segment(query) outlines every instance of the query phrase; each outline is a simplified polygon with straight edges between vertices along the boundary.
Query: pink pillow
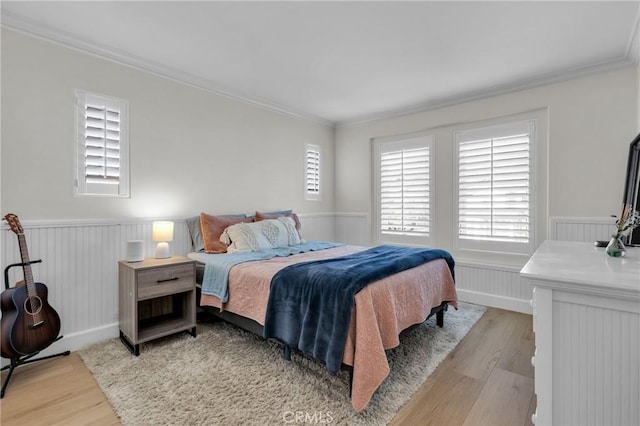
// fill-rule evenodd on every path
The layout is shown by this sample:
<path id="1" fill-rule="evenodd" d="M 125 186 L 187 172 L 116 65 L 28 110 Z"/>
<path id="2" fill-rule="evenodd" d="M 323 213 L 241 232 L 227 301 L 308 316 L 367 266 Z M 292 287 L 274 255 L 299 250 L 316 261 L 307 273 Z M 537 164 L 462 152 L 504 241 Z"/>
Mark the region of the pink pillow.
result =
<path id="1" fill-rule="evenodd" d="M 245 222 L 252 222 L 252 218 L 242 217 L 216 216 L 200 213 L 200 219 L 201 229 L 204 242 L 204 251 L 207 253 L 225 253 L 227 250 L 227 245 L 220 241 L 220 237 L 224 230 L 228 227 L 235 224 Z"/>
<path id="2" fill-rule="evenodd" d="M 295 223 L 296 231 L 300 232 L 301 227 L 301 223 L 298 217 L 295 213 L 279 214 L 267 214 L 256 211 L 255 214 L 255 220 L 256 222 L 267 219 L 276 219 L 279 217 L 289 217 L 293 219 Z"/>

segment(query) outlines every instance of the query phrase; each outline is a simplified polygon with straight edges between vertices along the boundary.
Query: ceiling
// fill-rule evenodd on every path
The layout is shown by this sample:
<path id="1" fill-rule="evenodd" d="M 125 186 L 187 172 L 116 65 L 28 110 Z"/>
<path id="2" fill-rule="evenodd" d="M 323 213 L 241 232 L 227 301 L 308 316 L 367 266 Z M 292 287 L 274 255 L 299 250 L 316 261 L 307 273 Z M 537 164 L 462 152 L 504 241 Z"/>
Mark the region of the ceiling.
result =
<path id="1" fill-rule="evenodd" d="M 535 2 L 341 1 L 297 2 L 139 1 L 97 2 L 93 1 L 35 2 L 2 1 L 2 26 L 30 33 L 231 97 L 331 125 L 343 125 L 455 103 L 638 63 L 639 1 L 539 1 Z"/>

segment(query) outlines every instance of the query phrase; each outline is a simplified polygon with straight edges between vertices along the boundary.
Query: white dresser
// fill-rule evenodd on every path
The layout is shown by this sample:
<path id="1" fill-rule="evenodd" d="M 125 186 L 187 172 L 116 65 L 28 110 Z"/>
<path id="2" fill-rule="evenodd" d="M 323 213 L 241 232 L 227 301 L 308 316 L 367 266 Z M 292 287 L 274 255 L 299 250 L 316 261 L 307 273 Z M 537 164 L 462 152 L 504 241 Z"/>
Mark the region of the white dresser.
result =
<path id="1" fill-rule="evenodd" d="M 532 362 L 535 367 L 535 386 L 537 397 L 537 409 L 531 420 L 537 425 L 640 425 L 640 248 L 629 248 L 625 258 L 612 258 L 606 255 L 603 248 L 597 248 L 589 243 L 556 241 L 545 241 L 522 269 L 520 274 L 533 286 L 533 324 L 536 348 Z"/>

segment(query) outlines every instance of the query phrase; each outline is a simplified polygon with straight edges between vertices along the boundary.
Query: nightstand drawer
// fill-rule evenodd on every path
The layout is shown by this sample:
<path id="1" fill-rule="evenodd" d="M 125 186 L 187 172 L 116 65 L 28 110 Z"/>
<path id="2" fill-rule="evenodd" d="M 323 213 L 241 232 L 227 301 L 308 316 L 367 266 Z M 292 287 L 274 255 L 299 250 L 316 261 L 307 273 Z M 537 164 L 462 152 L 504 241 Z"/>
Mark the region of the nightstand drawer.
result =
<path id="1" fill-rule="evenodd" d="M 194 267 L 192 263 L 181 265 L 174 265 L 138 271 L 137 279 L 138 281 L 138 300 L 142 300 L 183 291 L 188 291 L 194 289 L 195 284 L 194 277 Z"/>

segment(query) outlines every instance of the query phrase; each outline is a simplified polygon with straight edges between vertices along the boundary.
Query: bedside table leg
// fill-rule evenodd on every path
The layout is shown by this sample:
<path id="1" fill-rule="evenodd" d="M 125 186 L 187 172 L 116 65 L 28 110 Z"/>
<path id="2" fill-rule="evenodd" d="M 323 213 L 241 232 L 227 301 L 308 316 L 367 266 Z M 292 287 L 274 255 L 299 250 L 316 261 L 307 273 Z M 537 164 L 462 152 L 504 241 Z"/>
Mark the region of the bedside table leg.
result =
<path id="1" fill-rule="evenodd" d="M 190 332 L 190 334 L 194 337 L 198 336 L 197 335 L 196 327 L 193 327 Z"/>
<path id="2" fill-rule="evenodd" d="M 140 346 L 139 344 L 133 345 L 127 340 L 123 332 L 121 330 L 119 333 L 121 342 L 122 342 L 133 355 L 138 356 L 139 356 L 140 352 Z"/>

